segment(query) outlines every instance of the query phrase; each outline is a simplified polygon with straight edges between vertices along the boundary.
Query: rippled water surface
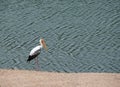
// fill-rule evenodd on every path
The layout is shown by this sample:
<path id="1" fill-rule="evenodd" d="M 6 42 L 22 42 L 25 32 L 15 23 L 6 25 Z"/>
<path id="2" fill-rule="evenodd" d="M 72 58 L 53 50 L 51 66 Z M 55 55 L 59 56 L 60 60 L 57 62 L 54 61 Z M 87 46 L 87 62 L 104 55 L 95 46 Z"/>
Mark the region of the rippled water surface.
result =
<path id="1" fill-rule="evenodd" d="M 45 71 L 68 72 L 120 72 L 120 0 L 0 0 L 0 68 L 15 69 L 30 69 L 35 70 L 35 65 L 34 60 L 29 63 L 26 62 L 30 51 L 33 47 L 39 44 L 39 39 L 44 38 L 46 42 L 49 49 L 48 52 L 42 50 L 39 58 L 40 70 Z"/>

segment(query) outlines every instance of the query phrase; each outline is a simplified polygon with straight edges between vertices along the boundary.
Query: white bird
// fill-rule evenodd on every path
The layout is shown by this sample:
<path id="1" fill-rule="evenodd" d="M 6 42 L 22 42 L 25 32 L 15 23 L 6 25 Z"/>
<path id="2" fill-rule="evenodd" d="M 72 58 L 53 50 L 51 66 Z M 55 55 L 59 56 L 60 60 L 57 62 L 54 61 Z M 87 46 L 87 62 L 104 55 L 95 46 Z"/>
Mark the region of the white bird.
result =
<path id="1" fill-rule="evenodd" d="M 47 51 L 48 50 L 45 42 L 44 39 L 40 39 L 39 43 L 40 41 L 40 45 L 37 46 L 33 48 L 30 52 L 29 56 L 27 60 L 27 62 L 29 62 L 34 59 L 36 59 L 36 63 L 38 64 L 38 55 L 39 55 L 42 48 L 43 48 Z"/>

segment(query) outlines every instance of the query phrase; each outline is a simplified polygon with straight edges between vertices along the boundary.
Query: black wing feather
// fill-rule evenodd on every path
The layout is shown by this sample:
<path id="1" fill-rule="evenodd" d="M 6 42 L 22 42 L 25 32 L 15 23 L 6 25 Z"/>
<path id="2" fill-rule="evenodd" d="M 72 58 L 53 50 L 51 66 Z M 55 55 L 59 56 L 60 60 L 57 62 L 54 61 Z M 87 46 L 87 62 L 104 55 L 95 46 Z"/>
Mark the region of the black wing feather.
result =
<path id="1" fill-rule="evenodd" d="M 30 54 L 28 58 L 27 61 L 28 62 L 29 62 L 37 57 L 40 53 L 38 53 L 36 54 L 31 56 Z"/>

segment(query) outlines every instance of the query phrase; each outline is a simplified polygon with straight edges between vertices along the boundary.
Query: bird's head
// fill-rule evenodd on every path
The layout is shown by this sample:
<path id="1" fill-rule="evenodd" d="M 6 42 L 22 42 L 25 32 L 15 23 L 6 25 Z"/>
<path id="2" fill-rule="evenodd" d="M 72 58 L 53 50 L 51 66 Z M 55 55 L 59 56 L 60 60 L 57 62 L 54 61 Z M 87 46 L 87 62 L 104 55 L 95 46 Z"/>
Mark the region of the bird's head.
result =
<path id="1" fill-rule="evenodd" d="M 40 39 L 40 43 L 43 48 L 47 51 L 48 51 L 48 49 L 44 40 L 45 39 Z"/>

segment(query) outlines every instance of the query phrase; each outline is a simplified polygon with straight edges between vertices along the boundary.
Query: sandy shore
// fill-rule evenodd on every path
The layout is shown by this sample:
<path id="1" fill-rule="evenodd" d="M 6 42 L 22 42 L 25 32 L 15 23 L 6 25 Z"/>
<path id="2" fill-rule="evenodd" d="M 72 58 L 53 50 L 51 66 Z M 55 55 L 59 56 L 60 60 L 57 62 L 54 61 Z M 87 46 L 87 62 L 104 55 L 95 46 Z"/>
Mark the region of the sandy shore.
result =
<path id="1" fill-rule="evenodd" d="M 46 72 L 35 71 L 19 70 L 2 70 L 1 68 L 0 73 L 0 87 L 120 87 L 120 74 L 114 73 L 62 73 Z"/>

